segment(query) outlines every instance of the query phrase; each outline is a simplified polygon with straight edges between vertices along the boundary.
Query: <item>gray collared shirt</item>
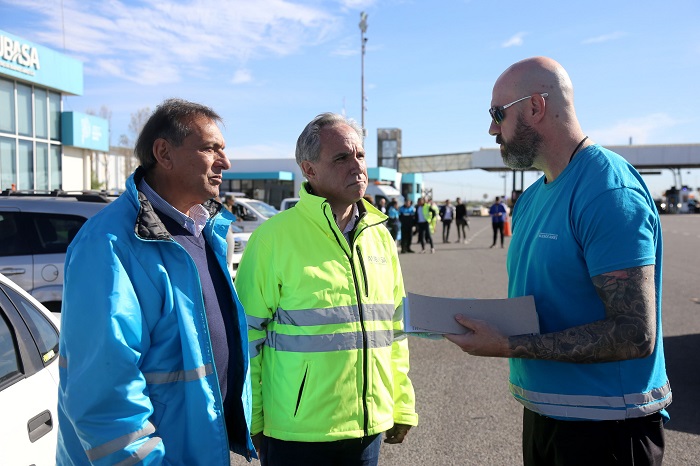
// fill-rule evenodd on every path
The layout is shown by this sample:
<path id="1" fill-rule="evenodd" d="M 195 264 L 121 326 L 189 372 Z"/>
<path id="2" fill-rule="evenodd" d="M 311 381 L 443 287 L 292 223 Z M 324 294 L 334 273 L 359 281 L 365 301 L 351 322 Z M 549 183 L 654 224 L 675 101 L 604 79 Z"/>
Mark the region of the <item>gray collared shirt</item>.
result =
<path id="1" fill-rule="evenodd" d="M 353 212 L 351 218 L 342 232 L 348 244 L 351 244 L 351 240 L 349 236 L 350 233 L 354 228 L 359 218 L 359 209 L 356 202 L 353 206 Z M 335 218 L 337 224 L 337 217 L 336 219 Z"/>
<path id="2" fill-rule="evenodd" d="M 197 204 L 190 208 L 189 212 L 191 217 L 179 211 L 166 201 L 151 188 L 147 183 L 143 177 L 138 185 L 138 189 L 143 193 L 154 208 L 176 221 L 180 225 L 191 233 L 194 237 L 199 237 L 206 224 L 210 216 L 208 212 L 201 204 Z"/>

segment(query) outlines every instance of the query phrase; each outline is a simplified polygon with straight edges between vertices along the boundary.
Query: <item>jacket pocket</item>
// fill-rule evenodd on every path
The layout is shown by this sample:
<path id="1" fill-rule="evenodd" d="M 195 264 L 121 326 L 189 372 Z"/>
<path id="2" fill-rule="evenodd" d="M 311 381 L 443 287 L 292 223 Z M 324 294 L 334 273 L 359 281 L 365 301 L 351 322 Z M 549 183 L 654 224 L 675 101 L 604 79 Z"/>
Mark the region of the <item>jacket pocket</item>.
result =
<path id="1" fill-rule="evenodd" d="M 305 398 L 305 390 L 308 386 L 310 373 L 311 363 L 307 361 L 304 365 L 304 368 L 299 386 L 298 394 L 293 416 L 297 417 L 298 414 L 302 405 L 302 403 Z"/>

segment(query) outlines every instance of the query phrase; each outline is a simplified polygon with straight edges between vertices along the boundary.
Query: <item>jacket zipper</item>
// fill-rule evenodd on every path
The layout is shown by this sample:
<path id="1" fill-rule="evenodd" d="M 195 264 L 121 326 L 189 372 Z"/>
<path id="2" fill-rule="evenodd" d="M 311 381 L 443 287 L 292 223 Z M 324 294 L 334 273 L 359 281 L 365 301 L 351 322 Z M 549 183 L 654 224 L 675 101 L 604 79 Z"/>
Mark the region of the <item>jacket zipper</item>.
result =
<path id="1" fill-rule="evenodd" d="M 359 245 L 355 247 L 357 252 L 360 265 L 362 270 L 363 278 L 364 283 L 365 297 L 369 298 L 368 283 L 368 278 L 367 274 L 363 257 Z"/>
<path id="2" fill-rule="evenodd" d="M 363 367 L 362 371 L 363 375 L 362 400 L 363 410 L 363 425 L 364 437 L 368 436 L 368 418 L 369 416 L 367 404 L 368 356 L 368 343 L 367 332 L 365 326 L 361 292 L 358 285 L 358 278 L 353 259 L 346 251 L 336 232 L 338 228 L 334 220 L 332 223 L 326 214 L 324 208 L 324 213 L 330 228 L 334 235 L 338 244 L 345 253 L 349 260 L 358 304 L 358 310 L 362 332 L 363 352 Z M 352 252 L 352 247 L 354 244 L 354 238 L 352 238 L 350 246 L 350 252 Z"/>

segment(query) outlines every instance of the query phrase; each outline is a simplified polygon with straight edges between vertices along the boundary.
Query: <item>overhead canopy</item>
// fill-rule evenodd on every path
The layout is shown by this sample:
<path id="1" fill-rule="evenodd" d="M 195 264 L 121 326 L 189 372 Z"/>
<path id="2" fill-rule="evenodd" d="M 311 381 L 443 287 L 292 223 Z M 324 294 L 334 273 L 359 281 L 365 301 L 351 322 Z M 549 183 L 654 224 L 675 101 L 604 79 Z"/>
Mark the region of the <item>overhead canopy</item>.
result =
<path id="1" fill-rule="evenodd" d="M 446 154 L 402 157 L 398 159 L 398 172 L 403 173 L 422 173 L 480 169 L 487 171 L 505 171 L 511 169 L 504 165 L 498 148 L 482 149 L 477 151 Z M 700 144 L 672 144 L 670 145 L 641 145 L 607 146 L 605 147 L 621 155 L 637 169 L 659 169 L 700 168 Z"/>

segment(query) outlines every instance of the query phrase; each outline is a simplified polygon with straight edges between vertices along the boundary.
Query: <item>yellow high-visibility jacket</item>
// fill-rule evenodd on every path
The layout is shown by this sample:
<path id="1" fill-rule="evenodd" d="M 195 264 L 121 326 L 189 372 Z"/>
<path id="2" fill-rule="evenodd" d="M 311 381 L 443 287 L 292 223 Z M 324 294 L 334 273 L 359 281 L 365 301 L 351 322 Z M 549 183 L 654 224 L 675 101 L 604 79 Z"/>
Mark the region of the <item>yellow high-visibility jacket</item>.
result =
<path id="1" fill-rule="evenodd" d="M 414 390 L 408 377 L 409 363 L 408 343 L 402 330 L 404 287 L 395 244 L 383 222 L 388 218 L 364 200 L 359 203 L 360 216 L 349 245 L 336 224 L 330 205 L 325 199 L 308 193 L 305 184 L 300 191 L 300 201 L 292 208 L 274 216 L 256 229 L 247 245 L 238 270 L 235 284 L 248 318 L 253 399 L 252 434 L 263 432 L 267 436 L 283 440 L 317 442 L 355 438 L 384 432 L 396 424 L 417 425 Z"/>

